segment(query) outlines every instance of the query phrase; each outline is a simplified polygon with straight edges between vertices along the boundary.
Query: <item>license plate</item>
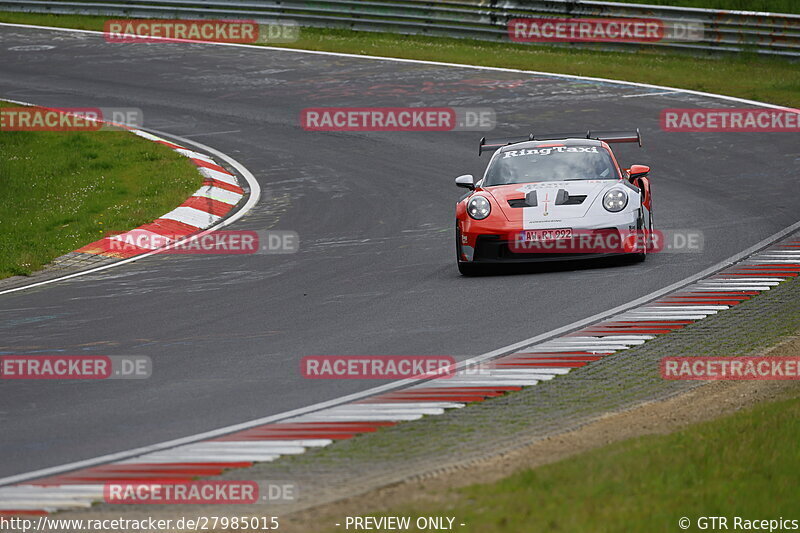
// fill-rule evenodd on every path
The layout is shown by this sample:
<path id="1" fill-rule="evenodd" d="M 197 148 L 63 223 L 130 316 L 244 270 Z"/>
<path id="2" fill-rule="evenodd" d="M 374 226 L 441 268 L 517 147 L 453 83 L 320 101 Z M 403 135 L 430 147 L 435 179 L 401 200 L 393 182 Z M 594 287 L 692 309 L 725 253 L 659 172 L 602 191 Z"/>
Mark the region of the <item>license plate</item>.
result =
<path id="1" fill-rule="evenodd" d="M 525 242 L 544 242 L 571 239 L 572 237 L 572 228 L 564 228 L 562 229 L 525 230 L 523 233 Z"/>

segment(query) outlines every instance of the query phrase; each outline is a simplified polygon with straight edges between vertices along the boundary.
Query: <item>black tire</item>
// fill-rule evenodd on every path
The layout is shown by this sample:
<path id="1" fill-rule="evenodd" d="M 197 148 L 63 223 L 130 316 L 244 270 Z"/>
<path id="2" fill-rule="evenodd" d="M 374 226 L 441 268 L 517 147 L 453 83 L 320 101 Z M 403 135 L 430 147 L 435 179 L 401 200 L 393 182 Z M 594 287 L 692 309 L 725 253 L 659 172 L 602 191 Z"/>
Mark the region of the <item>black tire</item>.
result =
<path id="1" fill-rule="evenodd" d="M 644 250 L 641 252 L 633 254 L 632 258 L 633 262 L 638 263 L 644 262 L 646 260 L 648 253 L 650 249 L 650 236 L 645 232 Z M 646 226 L 643 225 L 642 231 L 647 232 L 652 232 L 652 213 L 648 212 L 649 220 L 649 224 Z"/>
<path id="2" fill-rule="evenodd" d="M 481 274 L 483 271 L 482 265 L 469 262 L 461 261 L 460 254 L 460 238 L 461 236 L 458 227 L 456 227 L 455 235 L 456 239 L 455 242 L 456 254 L 456 258 L 458 269 L 461 275 L 466 276 L 475 276 Z"/>

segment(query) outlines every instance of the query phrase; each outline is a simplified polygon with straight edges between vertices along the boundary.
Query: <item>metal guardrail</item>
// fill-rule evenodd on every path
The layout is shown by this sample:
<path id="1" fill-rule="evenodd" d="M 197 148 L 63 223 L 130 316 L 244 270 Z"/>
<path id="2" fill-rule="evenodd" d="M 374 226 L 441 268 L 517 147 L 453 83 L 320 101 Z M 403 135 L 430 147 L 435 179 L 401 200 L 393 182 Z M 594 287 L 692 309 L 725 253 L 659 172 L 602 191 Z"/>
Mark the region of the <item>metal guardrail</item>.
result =
<path id="1" fill-rule="evenodd" d="M 511 19 L 553 17 L 659 19 L 672 24 L 694 23 L 702 25 L 702 37 L 692 41 L 663 41 L 643 43 L 573 43 L 569 45 L 624 49 L 655 48 L 694 51 L 751 52 L 800 58 L 800 15 L 717 10 L 617 3 L 589 0 L 326 0 L 131 0 L 124 2 L 96 0 L 78 1 L 0 0 L 0 10 L 40 13 L 98 15 L 114 17 L 214 19 L 247 19 L 265 23 L 292 20 L 303 26 L 463 38 L 510 42 L 508 24 Z"/>

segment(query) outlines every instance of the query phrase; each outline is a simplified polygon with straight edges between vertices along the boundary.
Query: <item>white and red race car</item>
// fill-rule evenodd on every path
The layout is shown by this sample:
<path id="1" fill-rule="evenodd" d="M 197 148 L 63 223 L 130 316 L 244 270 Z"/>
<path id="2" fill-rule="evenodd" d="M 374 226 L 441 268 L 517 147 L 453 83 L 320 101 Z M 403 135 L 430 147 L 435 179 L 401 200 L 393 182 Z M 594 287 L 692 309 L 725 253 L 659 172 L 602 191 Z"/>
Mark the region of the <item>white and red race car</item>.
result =
<path id="1" fill-rule="evenodd" d="M 495 151 L 482 178 L 476 182 L 472 175 L 456 177 L 456 184 L 471 191 L 456 204 L 456 249 L 459 271 L 466 275 L 478 273 L 486 265 L 494 263 L 560 260 L 624 254 L 643 261 L 650 249 L 653 229 L 652 200 L 647 166 L 637 165 L 622 169 L 610 147 L 609 143 L 636 142 L 641 146 L 641 134 L 637 131 L 590 131 L 577 134 L 531 135 L 527 137 L 489 141 L 481 139 L 478 152 Z"/>

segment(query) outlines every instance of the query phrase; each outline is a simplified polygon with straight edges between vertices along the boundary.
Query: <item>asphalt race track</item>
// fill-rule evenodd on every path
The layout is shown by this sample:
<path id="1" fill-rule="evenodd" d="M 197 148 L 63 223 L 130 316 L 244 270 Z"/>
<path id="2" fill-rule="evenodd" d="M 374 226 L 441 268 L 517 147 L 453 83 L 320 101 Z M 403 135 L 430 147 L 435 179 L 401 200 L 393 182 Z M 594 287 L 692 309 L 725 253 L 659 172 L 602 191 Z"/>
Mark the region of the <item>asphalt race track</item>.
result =
<path id="1" fill-rule="evenodd" d="M 301 252 L 292 255 L 156 256 L 97 274 L 0 297 L 0 354 L 145 355 L 153 358 L 153 378 L 140 381 L 0 381 L 0 478 L 159 442 L 289 410 L 375 386 L 373 381 L 307 380 L 300 376 L 299 359 L 306 355 L 452 355 L 460 359 L 490 351 L 620 305 L 700 271 L 796 222 L 800 199 L 796 193 L 800 149 L 790 133 L 667 133 L 659 130 L 659 112 L 664 108 L 745 106 L 684 93 L 558 77 L 253 48 L 191 44 L 108 44 L 98 35 L 0 26 L 0 97 L 62 107 L 138 107 L 144 111 L 145 127 L 196 140 L 231 155 L 256 175 L 264 194 L 252 212 L 227 229 L 276 229 L 297 231 Z M 299 127 L 303 107 L 368 107 L 431 106 L 492 107 L 499 118 L 494 136 L 593 129 L 642 129 L 645 145 L 616 147 L 621 162 L 651 165 L 657 228 L 702 230 L 706 239 L 704 253 L 655 254 L 642 264 L 562 265 L 467 279 L 459 276 L 454 260 L 454 204 L 461 195 L 452 178 L 463 173 L 480 174 L 489 157 L 477 158 L 479 132 L 311 133 Z"/>

